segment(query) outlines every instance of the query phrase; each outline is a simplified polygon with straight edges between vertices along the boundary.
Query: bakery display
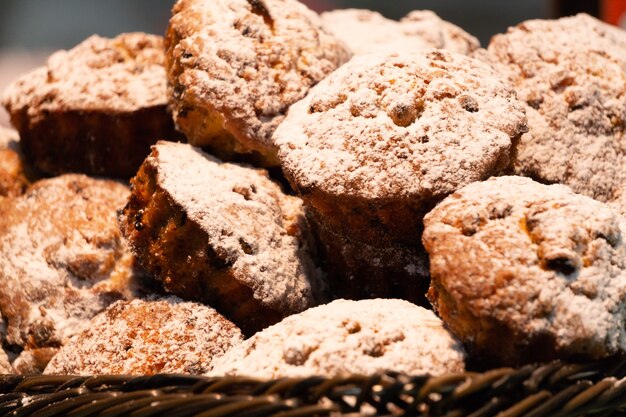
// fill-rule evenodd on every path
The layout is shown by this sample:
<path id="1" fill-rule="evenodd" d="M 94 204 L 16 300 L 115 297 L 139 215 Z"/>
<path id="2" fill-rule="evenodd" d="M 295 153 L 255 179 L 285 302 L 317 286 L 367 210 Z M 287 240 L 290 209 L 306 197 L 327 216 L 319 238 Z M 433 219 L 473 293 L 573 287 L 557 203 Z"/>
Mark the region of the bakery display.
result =
<path id="1" fill-rule="evenodd" d="M 469 55 L 481 45 L 477 39 L 459 27 L 441 19 L 434 12 L 427 10 L 417 10 L 410 13 L 399 21 L 395 21 L 384 17 L 380 13 L 364 9 L 338 9 L 322 13 L 321 17 L 324 28 L 346 44 L 354 55 L 359 55 L 378 52 L 397 52 L 402 53 L 414 50 L 433 48 L 444 49 L 462 54 Z"/>
<path id="2" fill-rule="evenodd" d="M 194 302 L 186 302 L 174 296 L 163 298 L 136 299 L 131 301 L 118 301 L 92 319 L 88 327 L 69 341 L 52 360 L 45 369 L 45 374 L 88 375 L 124 374 L 129 375 L 150 375 L 160 373 L 202 374 L 211 370 L 212 361 L 243 340 L 240 330 L 233 324 L 211 308 Z"/>
<path id="3" fill-rule="evenodd" d="M 502 173 L 509 167 L 514 145 L 526 128 L 525 115 L 511 88 L 487 64 L 440 49 L 401 54 L 375 54 L 356 57 L 314 87 L 306 98 L 294 105 L 274 136 L 285 175 L 306 204 L 313 222 L 350 240 L 386 250 L 396 245 L 406 245 L 419 252 L 423 216 L 440 200 L 463 185 Z M 417 266 L 404 268 L 403 281 L 412 283 L 428 279 L 419 273 L 425 269 L 421 260 Z M 362 292 L 361 297 L 399 297 L 415 300 L 422 295 L 400 290 L 396 292 L 374 294 Z M 357 291 L 361 279 L 367 282 L 368 274 L 354 279 Z M 347 278 L 338 276 L 331 279 L 331 285 Z M 376 270 L 376 257 L 367 265 Z"/>
<path id="4" fill-rule="evenodd" d="M 157 139 L 169 139 L 176 136 L 172 119 L 167 110 L 166 78 L 163 63 L 164 58 L 162 37 L 140 33 L 128 33 L 109 40 L 95 35 L 68 51 L 60 51 L 52 55 L 45 65 L 19 79 L 4 92 L 2 102 L 10 115 L 12 124 L 20 133 L 22 147 L 27 158 L 37 168 L 45 173 L 56 175 L 69 172 L 76 172 L 94 175 L 128 178 L 133 175 Z"/>
<path id="5" fill-rule="evenodd" d="M 180 0 L 175 4 L 166 37 L 167 66 L 171 104 L 177 126 L 187 137 L 191 144 L 204 147 L 221 158 L 231 159 L 238 154 L 243 154 L 246 160 L 265 166 L 278 166 L 272 135 L 292 104 L 305 96 L 310 88 L 349 59 L 350 55 L 343 44 L 321 29 L 319 17 L 297 0 Z"/>
<path id="6" fill-rule="evenodd" d="M 624 97 L 626 90 L 626 32 L 587 15 L 581 15 L 553 20 L 533 20 L 524 22 L 493 38 L 488 48 L 489 59 L 496 69 L 506 76 L 514 87 L 520 100 L 524 102 L 529 121 L 529 132 L 521 137 L 515 168 L 518 174 L 531 177 L 542 182 L 568 184 L 575 191 L 606 202 L 612 200 L 619 187 L 626 182 L 624 139 L 626 104 Z"/>
<path id="7" fill-rule="evenodd" d="M 30 182 L 30 179 L 34 177 L 34 173 L 26 166 L 19 144 L 19 135 L 13 130 L 5 128 L 0 126 L 0 198 L 17 196 L 23 193 Z"/>
<path id="8" fill-rule="evenodd" d="M 159 141 L 132 181 L 132 194 L 120 217 L 122 231 L 145 268 L 162 281 L 167 290 L 186 299 L 199 300 L 210 304 L 249 334 L 278 321 L 286 315 L 299 312 L 324 300 L 324 289 L 319 272 L 311 257 L 308 231 L 301 201 L 297 198 L 284 194 L 280 187 L 269 179 L 265 171 L 233 163 L 225 163 L 190 145 Z"/>
<path id="9" fill-rule="evenodd" d="M 9 349 L 20 356 L 15 361 L 14 367 L 41 371 L 54 352 L 94 316 L 115 300 L 131 298 L 140 292 L 143 275 L 135 266 L 134 258 L 122 239 L 116 219 L 116 209 L 123 205 L 128 195 L 128 187 L 116 182 L 92 179 L 82 175 L 69 174 L 37 182 L 22 196 L 0 200 L 0 287 L 0 310 L 6 322 L 6 333 L 2 338 Z"/>
<path id="10" fill-rule="evenodd" d="M 444 327 L 443 323 L 430 311 L 402 300 L 388 299 L 374 299 L 357 301 L 337 300 L 289 317 L 279 323 L 264 330 L 228 351 L 224 356 L 216 360 L 212 374 L 219 375 L 246 375 L 267 379 L 313 375 L 368 374 L 391 368 L 409 374 L 442 374 L 463 371 L 465 354 L 461 345 Z"/>
<path id="11" fill-rule="evenodd" d="M 428 296 L 438 313 L 450 328 L 466 345 L 472 354 L 498 365 L 514 365 L 557 358 L 597 359 L 626 352 L 626 251 L 620 217 L 605 204 L 577 194 L 564 185 L 543 185 L 524 177 L 500 177 L 466 186 L 447 198 L 426 216 L 423 240 L 431 261 L 431 286 Z"/>
<path id="12" fill-rule="evenodd" d="M 70 51 L 53 54 L 47 65 L 12 84 L 3 99 L 23 140 L 10 131 L 0 146 L 0 185 L 11 184 L 0 205 L 0 414 L 91 415 L 247 414 L 280 415 L 536 415 L 608 415 L 624 408 L 626 261 L 623 241 L 625 188 L 620 173 L 623 119 L 623 33 L 583 15 L 556 21 L 529 21 L 494 39 L 489 50 L 479 49 L 476 39 L 428 11 L 414 11 L 396 23 L 370 11 L 335 11 L 320 17 L 294 0 L 181 0 L 176 3 L 165 40 L 146 34 L 125 34 L 113 39 L 92 37 Z M 95 175 L 133 177 L 129 189 L 125 183 L 72 174 L 37 181 L 16 153 L 20 148 L 49 175 L 77 170 Z M 575 190 L 607 201 L 606 205 L 559 185 L 539 184 L 528 178 L 505 176 L 515 172 L 549 182 L 571 182 Z M 160 141 L 182 139 L 172 129 L 176 122 L 192 144 Z M 554 136 L 566 145 L 548 146 L 548 132 L 566 126 Z M 544 177 L 529 170 L 536 165 L 563 176 Z M 360 46 L 386 52 L 361 55 Z M 542 136 L 538 148 L 530 140 Z"/>

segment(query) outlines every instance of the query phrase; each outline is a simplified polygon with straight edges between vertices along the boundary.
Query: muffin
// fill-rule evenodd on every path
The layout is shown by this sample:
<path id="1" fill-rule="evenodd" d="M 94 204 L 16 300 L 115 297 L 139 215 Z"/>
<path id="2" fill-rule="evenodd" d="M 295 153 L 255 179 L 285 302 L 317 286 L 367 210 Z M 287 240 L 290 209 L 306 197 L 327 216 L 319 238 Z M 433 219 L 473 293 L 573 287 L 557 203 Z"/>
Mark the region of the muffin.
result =
<path id="1" fill-rule="evenodd" d="M 68 338 L 82 329 L 90 319 L 116 300 L 132 298 L 141 291 L 141 280 L 146 277 L 135 267 L 135 260 L 122 238 L 116 220 L 116 209 L 125 203 L 129 188 L 116 182 L 92 179 L 82 175 L 68 174 L 63 176 L 39 181 L 28 189 L 24 195 L 0 201 L 0 265 L 0 310 L 6 321 L 6 344 L 13 351 L 22 354 L 14 361 L 14 367 L 40 372 L 55 351 L 66 342 Z"/>
<path id="2" fill-rule="evenodd" d="M 439 18 L 433 11 L 424 10 L 411 12 L 399 22 L 385 18 L 380 13 L 363 9 L 339 9 L 321 13 L 323 28 L 347 44 L 353 54 L 358 55 L 379 52 L 404 52 L 432 48 L 443 49 L 467 55 L 481 46 L 477 39 L 460 28 Z"/>
<path id="3" fill-rule="evenodd" d="M 149 298 L 144 300 L 118 301 L 92 319 L 89 326 L 69 341 L 50 362 L 45 370 L 44 374 L 89 375 L 123 374 L 128 375 L 150 375 L 162 373 L 202 374 L 210 371 L 212 361 L 243 340 L 240 330 L 233 324 L 211 308 L 194 302 L 186 302 L 174 296 L 163 298 Z"/>
<path id="4" fill-rule="evenodd" d="M 168 139 L 176 136 L 172 119 L 167 110 L 166 78 L 163 63 L 163 42 L 161 37 L 139 33 L 129 33 L 110 39 L 92 36 L 71 50 L 57 52 L 49 58 L 46 65 L 20 78 L 7 89 L 2 101 L 10 115 L 12 124 L 20 133 L 22 147 L 27 158 L 35 167 L 48 174 L 75 172 L 104 176 L 128 178 L 133 175 L 157 139 Z"/>
<path id="5" fill-rule="evenodd" d="M 626 125 L 626 78 L 626 32 L 584 14 L 554 20 L 533 20 L 524 22 L 493 38 L 488 48 L 488 57 L 496 69 L 509 79 L 521 101 L 525 102 L 530 131 L 522 136 L 515 165 L 515 173 L 546 183 L 561 183 L 569 185 L 574 191 L 605 202 L 611 201 L 620 187 L 626 183 L 626 140 L 624 136 Z"/>
<path id="6" fill-rule="evenodd" d="M 274 135 L 285 176 L 304 201 L 311 220 L 322 230 L 328 230 L 350 241 L 386 251 L 395 247 L 411 248 L 414 258 L 424 258 L 421 237 L 423 216 L 447 195 L 466 184 L 505 172 L 509 167 L 515 143 L 526 128 L 524 113 L 511 88 L 487 65 L 464 56 L 439 50 L 401 54 L 377 54 L 357 56 L 315 87 L 305 99 L 295 104 Z M 410 293 L 409 289 L 422 286 L 426 277 L 420 276 L 420 267 L 408 269 L 395 279 L 407 284 L 407 292 L 374 294 L 378 297 L 409 297 L 413 300 L 423 296 Z M 331 273 L 336 263 L 331 260 L 329 280 L 343 287 L 368 281 L 367 268 L 351 283 L 345 281 L 346 277 Z M 372 260 L 365 265 L 374 270 L 378 267 Z M 354 259 L 344 262 L 356 265 L 361 261 Z M 321 242 L 329 247 L 336 242 Z"/>
<path id="7" fill-rule="evenodd" d="M 178 127 L 193 145 L 206 148 L 222 159 L 240 158 L 264 166 L 277 166 L 276 148 L 271 138 L 274 131 L 284 118 L 291 104 L 303 98 L 310 88 L 350 58 L 349 54 L 342 43 L 322 30 L 319 16 L 296 0 L 180 0 L 175 4 L 166 37 L 166 48 L 170 103 Z"/>
<path id="8" fill-rule="evenodd" d="M 431 261 L 431 286 L 428 296 L 436 310 L 453 333 L 466 344 L 469 352 L 485 364 L 514 365 L 557 358 L 591 360 L 605 357 L 626 351 L 626 246 L 623 240 L 622 219 L 604 204 L 573 192 L 570 188 L 562 185 L 543 185 L 524 177 L 501 177 L 469 185 L 448 197 L 426 216 L 423 240 Z"/>
<path id="9" fill-rule="evenodd" d="M 234 347 L 223 356 L 215 361 L 211 375 L 242 375 L 268 379 L 317 375 L 332 376 L 349 373 L 370 374 L 386 370 L 391 370 L 418 375 L 425 374 L 438 375 L 463 371 L 465 354 L 461 345 L 445 328 L 442 322 L 430 311 L 402 300 L 386 299 L 356 301 L 338 300 L 289 317 L 277 324 L 258 333 L 241 344 Z"/>
<path id="10" fill-rule="evenodd" d="M 279 186 L 269 179 L 266 172 L 243 165 L 223 162 L 190 145 L 159 141 L 132 181 L 132 192 L 128 203 L 120 215 L 121 228 L 142 264 L 164 284 L 166 290 L 183 298 L 204 302 L 214 307 L 249 334 L 276 322 L 288 314 L 299 312 L 324 300 L 324 286 L 319 272 L 313 262 L 309 233 L 300 199 L 283 193 Z"/>

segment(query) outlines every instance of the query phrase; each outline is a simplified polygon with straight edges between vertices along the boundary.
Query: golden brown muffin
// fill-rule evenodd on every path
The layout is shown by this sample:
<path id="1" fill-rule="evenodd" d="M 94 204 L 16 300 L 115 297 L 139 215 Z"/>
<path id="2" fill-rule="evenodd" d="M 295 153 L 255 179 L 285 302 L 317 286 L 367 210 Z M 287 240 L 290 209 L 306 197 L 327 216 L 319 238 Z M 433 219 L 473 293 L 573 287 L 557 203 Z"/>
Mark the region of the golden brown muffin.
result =
<path id="1" fill-rule="evenodd" d="M 449 327 L 466 345 L 472 355 L 482 359 L 485 364 L 514 365 L 557 358 L 590 360 L 626 352 L 626 246 L 620 217 L 604 204 L 573 192 L 570 188 L 562 185 L 543 185 L 522 177 L 501 177 L 469 185 L 448 197 L 426 216 L 423 242 L 430 255 L 432 281 L 428 296 L 438 313 Z"/>
<path id="2" fill-rule="evenodd" d="M 291 104 L 303 98 L 310 88 L 347 60 L 350 56 L 342 43 L 322 30 L 318 15 L 296 0 L 179 0 L 174 7 L 166 37 L 166 55 L 171 104 L 177 126 L 193 145 L 205 147 L 223 159 L 232 159 L 235 154 L 245 154 L 248 161 L 267 166 L 277 166 L 276 149 L 271 138 L 275 129 L 282 121 Z"/>
<path id="3" fill-rule="evenodd" d="M 88 327 L 69 341 L 50 362 L 45 370 L 44 374 L 87 375 L 119 374 L 128 375 L 150 375 L 162 373 L 202 374 L 210 371 L 212 361 L 243 340 L 240 330 L 232 323 L 208 306 L 192 302 L 186 302 L 174 296 L 163 298 L 150 298 L 145 300 L 119 301 L 92 319 Z"/>
<path id="4" fill-rule="evenodd" d="M 323 284 L 310 256 L 309 233 L 300 199 L 284 194 L 278 185 L 271 181 L 264 170 L 258 170 L 242 165 L 222 162 L 190 145 L 159 141 L 132 181 L 132 195 L 120 216 L 121 228 L 142 264 L 164 283 L 167 290 L 183 298 L 202 301 L 212 306 L 234 322 L 248 334 L 279 321 L 284 316 L 301 311 L 323 300 Z"/>
<path id="5" fill-rule="evenodd" d="M 6 344 L 17 353 L 22 351 L 14 366 L 32 371 L 36 367 L 40 372 L 51 355 L 51 349 L 56 350 L 78 331 L 94 316 L 115 300 L 132 298 L 138 290 L 138 281 L 143 275 L 135 269 L 133 256 L 122 239 L 116 219 L 116 208 L 123 206 L 129 192 L 126 186 L 113 181 L 92 179 L 82 175 L 70 174 L 40 181 L 28 189 L 25 195 L 0 201 L 0 287 L 0 312 L 6 320 Z"/>
<path id="6" fill-rule="evenodd" d="M 60 51 L 52 55 L 45 66 L 37 69 L 19 79 L 5 91 L 3 103 L 10 114 L 13 126 L 19 131 L 25 155 L 40 170 L 49 174 L 72 172 L 127 178 L 133 175 L 157 139 L 168 139 L 175 135 L 172 119 L 167 110 L 166 78 L 163 63 L 163 42 L 161 37 L 139 33 L 129 33 L 108 40 L 94 35 L 69 51 Z"/>
<path id="7" fill-rule="evenodd" d="M 440 19 L 434 12 L 427 10 L 415 10 L 399 21 L 390 20 L 376 12 L 364 9 L 339 9 L 320 14 L 325 29 L 348 45 L 352 53 L 360 55 L 377 52 L 396 52 L 403 53 L 408 51 L 432 48 L 443 49 L 467 55 L 480 47 L 479 41 L 459 27 Z"/>
<path id="8" fill-rule="evenodd" d="M 250 376 L 267 379 L 318 375 L 331 376 L 354 373 L 367 375 L 387 370 L 391 370 L 413 375 L 429 374 L 438 375 L 463 371 L 465 355 L 462 345 L 444 326 L 442 322 L 433 312 L 401 300 L 387 299 L 353 301 L 338 300 L 289 317 L 277 324 L 258 333 L 215 360 L 212 375 L 233 375 Z"/>
<path id="9" fill-rule="evenodd" d="M 28 177 L 33 176 L 25 166 L 19 145 L 19 137 L 16 131 L 0 127 L 0 197 L 10 197 L 20 195 L 25 191 L 30 181 Z"/>
<path id="10" fill-rule="evenodd" d="M 507 77 L 515 88 L 518 96 L 526 105 L 530 131 L 521 138 L 515 169 L 517 174 L 528 176 L 544 183 L 561 183 L 571 186 L 574 191 L 605 202 L 612 201 L 620 188 L 626 184 L 626 78 L 626 31 L 602 22 L 588 15 L 581 14 L 556 20 L 529 20 L 509 29 L 507 33 L 494 36 L 488 48 L 488 58 L 497 70 Z"/>

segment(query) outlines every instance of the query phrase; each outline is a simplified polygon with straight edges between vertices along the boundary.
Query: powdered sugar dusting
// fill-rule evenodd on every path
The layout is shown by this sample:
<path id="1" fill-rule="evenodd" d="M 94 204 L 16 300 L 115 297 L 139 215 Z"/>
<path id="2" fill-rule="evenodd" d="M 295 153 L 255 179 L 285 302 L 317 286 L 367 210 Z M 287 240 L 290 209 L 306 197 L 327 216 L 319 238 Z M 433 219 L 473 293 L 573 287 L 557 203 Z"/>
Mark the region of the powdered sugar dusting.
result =
<path id="1" fill-rule="evenodd" d="M 195 106 L 219 113 L 219 127 L 238 138 L 240 151 L 258 150 L 264 153 L 275 150 L 271 140 L 272 133 L 281 122 L 290 105 L 304 96 L 310 88 L 348 59 L 349 55 L 343 44 L 322 30 L 318 15 L 296 0 L 180 0 L 174 7 L 168 34 L 168 68 L 173 112 L 181 128 L 192 144 L 203 145 L 215 138 L 200 137 L 203 126 L 193 126 L 179 122 Z M 209 124 L 215 121 L 204 119 L 201 124 Z"/>
<path id="2" fill-rule="evenodd" d="M 578 192 L 603 201 L 611 201 L 621 185 L 626 184 L 626 149 L 624 145 L 626 124 L 626 32 L 589 16 L 581 15 L 553 20 L 530 20 L 509 29 L 507 33 L 495 36 L 488 48 L 488 55 L 495 68 L 508 77 L 521 100 L 526 103 L 530 131 L 521 137 L 516 172 L 550 183 L 565 183 Z"/>
<path id="3" fill-rule="evenodd" d="M 4 290 L 0 293 L 0 307 L 7 322 L 7 342 L 21 348 L 58 347 L 84 326 L 88 320 L 116 299 L 133 297 L 135 277 L 134 259 L 120 235 L 114 211 L 124 204 L 129 188 L 112 181 L 91 179 L 81 175 L 66 175 L 38 182 L 23 196 L 2 201 L 0 224 L 0 251 L 3 261 L 0 265 L 0 282 Z"/>
<path id="4" fill-rule="evenodd" d="M 359 196 L 365 198 L 384 198 L 389 195 L 418 197 L 444 195 L 467 183 L 486 178 L 508 164 L 513 139 L 526 130 L 522 104 L 517 102 L 514 93 L 489 66 L 464 56 L 437 50 L 400 54 L 380 54 L 357 56 L 315 87 L 305 99 L 292 106 L 287 118 L 274 135 L 284 171 L 300 189 L 319 189 L 335 195 Z"/>
<path id="5" fill-rule="evenodd" d="M 211 375 L 247 375 L 262 378 L 273 378 L 350 373 L 369 374 L 385 370 L 393 370 L 410 374 L 431 374 L 436 375 L 464 370 L 464 352 L 460 344 L 444 327 L 442 322 L 430 311 L 401 300 L 386 299 L 356 301 L 338 300 L 286 318 L 281 322 L 258 333 L 216 361 Z"/>
<path id="6" fill-rule="evenodd" d="M 211 308 L 198 303 L 186 302 L 176 297 L 172 296 L 168 298 L 125 301 L 117 302 L 92 319 L 88 327 L 81 333 L 72 338 L 51 361 L 45 371 L 46 374 L 74 374 L 79 375 L 102 374 L 137 374 L 149 375 L 157 373 L 174 373 L 201 374 L 209 371 L 213 360 L 243 340 L 241 333 L 237 327 Z"/>
<path id="7" fill-rule="evenodd" d="M 458 27 L 441 19 L 431 11 L 413 11 L 399 22 L 387 19 L 377 12 L 363 9 L 340 9 L 322 13 L 321 18 L 325 29 L 347 44 L 353 53 L 358 55 L 377 52 L 405 52 L 415 50 L 433 48 L 444 49 L 468 55 L 480 46 L 479 41 Z"/>
<path id="8" fill-rule="evenodd" d="M 424 244 L 430 255 L 432 281 L 439 294 L 445 293 L 459 304 L 455 307 L 445 296 L 435 300 L 440 312 L 452 311 L 444 320 L 464 341 L 491 340 L 478 348 L 506 361 L 515 361 L 517 355 L 527 354 L 524 349 L 539 341 L 543 353 L 552 352 L 562 358 L 577 355 L 595 359 L 626 350 L 626 252 L 620 218 L 604 204 L 574 193 L 567 187 L 560 185 L 546 186 L 521 177 L 501 177 L 469 185 L 444 200 L 425 219 Z M 494 321 L 513 330 L 505 347 L 492 339 L 503 332 L 484 335 Z M 454 314 L 465 310 L 466 314 Z"/>
<path id="9" fill-rule="evenodd" d="M 208 236 L 208 244 L 227 264 L 231 265 L 237 280 L 253 290 L 253 296 L 263 304 L 282 312 L 301 311 L 318 301 L 321 284 L 319 273 L 310 257 L 307 244 L 308 232 L 303 215 L 302 203 L 298 198 L 285 195 L 280 188 L 269 179 L 266 172 L 237 164 L 224 163 L 188 145 L 160 141 L 153 149 L 153 154 L 145 161 L 157 168 L 157 182 L 185 212 L 188 219 L 197 223 Z"/>
<path id="10" fill-rule="evenodd" d="M 35 119 L 44 112 L 52 112 L 62 110 L 88 110 L 110 112 L 131 112 L 142 108 L 167 105 L 165 69 L 163 67 L 163 42 L 161 37 L 139 33 L 128 33 L 109 40 L 95 35 L 90 37 L 71 50 L 57 52 L 49 58 L 46 65 L 22 77 L 9 87 L 4 94 L 3 102 L 10 114 L 27 107 L 30 118 Z"/>

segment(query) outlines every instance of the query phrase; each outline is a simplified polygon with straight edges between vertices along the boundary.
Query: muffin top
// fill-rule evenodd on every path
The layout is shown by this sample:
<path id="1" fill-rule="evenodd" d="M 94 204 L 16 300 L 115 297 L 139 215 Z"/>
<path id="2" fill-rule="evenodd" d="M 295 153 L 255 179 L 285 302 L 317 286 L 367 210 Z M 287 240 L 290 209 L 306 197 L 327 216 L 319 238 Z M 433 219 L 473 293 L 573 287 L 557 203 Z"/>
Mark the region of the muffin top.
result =
<path id="1" fill-rule="evenodd" d="M 210 371 L 212 360 L 243 340 L 240 330 L 233 324 L 210 307 L 197 303 L 184 301 L 174 296 L 162 298 L 152 297 L 144 300 L 120 301 L 112 305 L 91 320 L 88 327 L 69 341 L 50 362 L 45 370 L 45 374 L 84 375 L 99 374 L 151 375 L 157 373 L 176 373 L 201 374 Z"/>
<path id="2" fill-rule="evenodd" d="M 447 50 L 467 55 L 480 46 L 479 41 L 458 27 L 441 19 L 433 11 L 413 11 L 400 21 L 396 21 L 385 18 L 380 13 L 364 9 L 339 9 L 322 13 L 321 18 L 325 29 L 347 44 L 351 51 L 355 54 L 364 54 L 378 52 L 405 52 L 420 49 L 434 48 Z"/>
<path id="3" fill-rule="evenodd" d="M 597 359 L 626 349 L 626 247 L 623 240 L 622 219 L 605 204 L 575 193 L 568 187 L 561 185 L 544 185 L 522 177 L 499 177 L 466 186 L 445 199 L 425 217 L 423 242 L 430 256 L 433 291 L 428 296 L 441 295 L 440 299 L 432 300 L 448 325 L 464 341 L 474 343 L 489 325 L 510 329 L 511 335 L 506 346 L 501 346 L 488 337 L 478 349 L 502 357 L 505 363 L 535 360 L 527 349 L 539 348 L 544 358 L 580 356 Z"/>
<path id="4" fill-rule="evenodd" d="M 341 196 L 351 196 L 382 200 L 388 197 L 418 198 L 445 195 L 467 183 L 483 179 L 508 166 L 513 140 L 527 129 L 522 104 L 516 100 L 514 92 L 489 66 L 465 56 L 438 50 L 402 54 L 374 54 L 355 57 L 311 90 L 310 94 L 292 107 L 285 121 L 274 134 L 284 172 L 300 193 L 314 190 Z"/>
<path id="5" fill-rule="evenodd" d="M 36 120 L 38 115 L 43 115 L 47 112 L 72 111 L 132 112 L 147 107 L 167 105 L 165 70 L 163 66 L 164 57 L 162 37 L 140 33 L 126 33 L 111 39 L 104 38 L 94 35 L 68 51 L 59 51 L 50 56 L 45 66 L 37 69 L 14 82 L 4 93 L 3 102 L 9 113 L 27 110 L 30 117 Z"/>
<path id="6" fill-rule="evenodd" d="M 624 133 L 626 129 L 626 77 L 626 32 L 585 14 L 554 20 L 529 20 L 509 29 L 507 33 L 494 36 L 488 48 L 488 58 L 497 70 L 507 77 L 515 89 L 520 100 L 526 103 L 530 131 L 521 138 L 516 165 L 516 172 L 549 183 L 565 183 L 578 192 L 606 202 L 612 200 L 618 188 L 626 183 L 626 155 Z"/>
<path id="7" fill-rule="evenodd" d="M 462 346 L 444 327 L 442 322 L 430 311 L 405 301 L 393 299 L 373 299 L 356 301 L 338 300 L 286 318 L 281 322 L 258 333 L 217 360 L 211 375 L 245 375 L 263 378 L 271 378 L 352 373 L 369 374 L 385 370 L 394 370 L 411 374 L 460 372 L 464 370 L 464 352 Z"/>

